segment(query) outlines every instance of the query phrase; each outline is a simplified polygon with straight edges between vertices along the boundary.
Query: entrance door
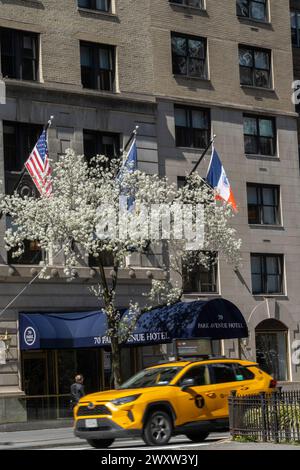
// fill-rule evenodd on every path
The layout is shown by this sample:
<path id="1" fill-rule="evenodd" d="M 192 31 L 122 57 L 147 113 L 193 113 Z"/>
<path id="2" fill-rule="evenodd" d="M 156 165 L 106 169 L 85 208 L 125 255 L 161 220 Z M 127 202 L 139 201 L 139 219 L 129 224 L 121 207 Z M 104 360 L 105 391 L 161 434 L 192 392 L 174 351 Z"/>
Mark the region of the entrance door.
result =
<path id="1" fill-rule="evenodd" d="M 37 351 L 30 351 L 23 355 L 23 384 L 27 399 L 27 410 L 28 420 L 43 419 L 52 419 L 56 417 L 55 405 L 55 401 L 53 401 L 53 395 L 55 391 L 54 360 L 53 352 Z"/>
<path id="2" fill-rule="evenodd" d="M 257 360 L 261 368 L 275 379 L 281 381 L 285 381 L 289 379 L 288 368 L 288 357 L 287 338 L 288 330 L 286 326 L 279 321 L 272 319 L 265 320 L 258 325 L 255 330 L 256 346 L 256 352 Z"/>
<path id="3" fill-rule="evenodd" d="M 72 411 L 70 407 L 70 387 L 74 380 L 75 374 L 82 374 L 84 378 L 85 393 L 92 393 L 102 390 L 103 378 L 102 353 L 101 349 L 62 349 L 60 350 L 26 351 L 22 352 L 23 368 L 22 366 L 23 379 L 23 387 L 26 394 L 26 399 L 28 416 L 28 420 L 43 419 L 52 419 L 70 417 L 72 416 Z"/>

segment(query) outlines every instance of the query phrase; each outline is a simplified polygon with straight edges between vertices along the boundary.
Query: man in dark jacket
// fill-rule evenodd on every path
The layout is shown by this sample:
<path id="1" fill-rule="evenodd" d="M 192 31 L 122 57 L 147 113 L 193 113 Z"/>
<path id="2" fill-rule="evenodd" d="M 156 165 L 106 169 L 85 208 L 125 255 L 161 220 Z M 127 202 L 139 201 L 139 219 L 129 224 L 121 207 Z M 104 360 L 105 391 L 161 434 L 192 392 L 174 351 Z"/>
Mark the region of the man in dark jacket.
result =
<path id="1" fill-rule="evenodd" d="M 75 381 L 71 386 L 71 406 L 73 407 L 77 404 L 81 397 L 83 397 L 85 394 L 83 383 L 84 379 L 82 375 L 80 374 L 79 374 L 75 376 Z"/>

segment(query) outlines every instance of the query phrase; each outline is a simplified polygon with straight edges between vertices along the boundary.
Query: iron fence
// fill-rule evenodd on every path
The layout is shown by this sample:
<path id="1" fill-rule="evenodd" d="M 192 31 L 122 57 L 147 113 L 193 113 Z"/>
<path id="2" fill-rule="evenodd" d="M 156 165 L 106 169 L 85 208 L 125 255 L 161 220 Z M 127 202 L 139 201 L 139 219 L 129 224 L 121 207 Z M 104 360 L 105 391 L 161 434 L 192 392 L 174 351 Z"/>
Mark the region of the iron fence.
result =
<path id="1" fill-rule="evenodd" d="M 268 441 L 277 443 L 282 442 L 300 442 L 300 390 L 293 390 L 291 391 L 278 391 L 270 394 L 262 393 L 258 395 L 238 396 L 233 392 L 229 398 L 229 412 L 230 432 L 233 437 L 243 437 L 249 440 L 268 442 Z"/>

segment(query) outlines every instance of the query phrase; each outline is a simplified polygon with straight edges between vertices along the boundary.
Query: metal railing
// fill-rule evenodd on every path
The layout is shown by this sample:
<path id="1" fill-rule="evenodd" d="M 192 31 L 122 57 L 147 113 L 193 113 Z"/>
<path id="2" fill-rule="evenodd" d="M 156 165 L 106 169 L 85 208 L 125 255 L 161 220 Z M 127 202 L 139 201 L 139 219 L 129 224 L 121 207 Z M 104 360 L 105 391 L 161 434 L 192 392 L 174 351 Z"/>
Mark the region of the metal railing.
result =
<path id="1" fill-rule="evenodd" d="M 234 438 L 239 437 L 254 441 L 273 442 L 277 443 L 282 442 L 300 442 L 300 390 L 284 391 L 286 392 L 277 391 L 270 394 L 262 393 L 258 395 L 238 396 L 233 392 L 229 398 L 229 411 L 230 433 Z"/>

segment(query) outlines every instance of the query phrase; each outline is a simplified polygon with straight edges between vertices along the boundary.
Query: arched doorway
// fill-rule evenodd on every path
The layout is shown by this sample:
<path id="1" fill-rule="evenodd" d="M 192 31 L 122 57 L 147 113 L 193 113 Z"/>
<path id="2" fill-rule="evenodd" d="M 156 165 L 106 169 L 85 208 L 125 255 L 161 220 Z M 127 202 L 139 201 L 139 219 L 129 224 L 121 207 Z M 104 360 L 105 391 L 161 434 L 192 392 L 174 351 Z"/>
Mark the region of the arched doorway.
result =
<path id="1" fill-rule="evenodd" d="M 273 319 L 267 319 L 259 323 L 255 329 L 256 351 L 256 355 L 257 361 L 263 370 L 273 376 L 276 380 L 283 381 L 289 380 L 288 355 L 288 328 L 280 321 Z"/>

